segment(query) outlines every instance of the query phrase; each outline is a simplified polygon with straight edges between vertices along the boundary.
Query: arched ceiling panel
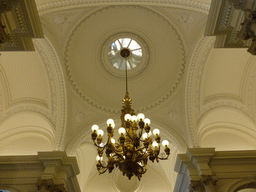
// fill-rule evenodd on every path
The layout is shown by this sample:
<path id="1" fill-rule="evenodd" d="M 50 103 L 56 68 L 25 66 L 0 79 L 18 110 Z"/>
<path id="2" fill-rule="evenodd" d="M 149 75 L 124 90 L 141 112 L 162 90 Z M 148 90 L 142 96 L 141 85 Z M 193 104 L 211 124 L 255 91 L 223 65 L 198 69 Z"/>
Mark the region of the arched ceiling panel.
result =
<path id="1" fill-rule="evenodd" d="M 214 99 L 214 97 L 226 96 L 230 96 L 236 98 L 240 98 L 241 96 L 242 86 L 241 82 L 243 81 L 243 76 L 245 72 L 248 61 L 251 56 L 245 49 L 212 49 L 207 61 L 206 66 L 207 66 L 202 79 L 205 82 L 201 82 L 203 86 L 203 94 L 205 99 Z"/>
<path id="2" fill-rule="evenodd" d="M 1 155 L 7 155 L 5 156 L 12 155 L 37 155 L 38 150 L 39 151 L 49 151 L 53 150 L 52 140 L 51 142 L 47 137 L 39 133 L 35 133 L 23 132 L 25 133 L 20 133 L 13 136 L 7 138 L 1 141 L 0 154 Z"/>
<path id="3" fill-rule="evenodd" d="M 206 114 L 205 115 L 201 120 L 200 124 L 199 125 L 198 133 L 199 133 L 205 129 L 208 126 L 215 123 L 228 123 L 235 124 L 246 127 L 251 130 L 256 132 L 255 125 L 255 124 L 248 116 L 241 112 L 235 109 L 229 108 L 220 108 L 218 109 L 214 109 Z"/>
<path id="4" fill-rule="evenodd" d="M 40 57 L 37 52 L 5 52 L 1 53 L 0 62 L 8 82 L 6 83 L 9 89 L 10 97 L 12 102 L 26 101 L 39 103 L 46 106 L 49 99 L 49 86 L 47 80 L 48 79 L 44 67 L 43 63 Z"/>
<path id="5" fill-rule="evenodd" d="M 86 185 L 85 184 L 92 172 L 94 173 L 96 170 L 96 161 L 97 151 L 95 146 L 91 143 L 84 143 L 86 144 L 82 144 L 79 148 L 77 148 L 74 154 L 76 156 L 78 163 L 80 171 L 80 174 L 78 175 L 78 179 L 82 192 L 86 187 Z"/>
<path id="6" fill-rule="evenodd" d="M 255 150 L 256 148 L 256 146 L 252 141 L 248 140 L 249 135 L 247 135 L 246 139 L 245 137 L 241 137 L 239 132 L 235 132 L 232 130 L 231 130 L 228 132 L 226 132 L 220 129 L 221 130 L 215 131 L 211 131 L 205 135 L 204 136 L 200 144 L 200 147 L 211 148 L 209 147 L 214 147 L 216 151 L 220 151 L 239 150 Z"/>
<path id="7" fill-rule="evenodd" d="M 199 125 L 198 135 L 198 139 L 201 147 L 216 147 L 216 150 L 239 150 L 246 149 L 250 150 L 252 149 L 256 149 L 255 140 L 256 142 L 256 134 L 255 123 L 247 116 L 241 112 L 235 109 L 229 108 L 220 108 L 211 111 L 204 116 L 201 121 Z"/>
<path id="8" fill-rule="evenodd" d="M 30 112 L 25 113 L 21 113 L 15 114 L 10 117 L 2 122 L 0 126 L 0 140 L 1 144 L 0 151 L 0 155 L 36 155 L 38 151 L 50 151 L 54 149 L 54 131 L 53 127 L 50 122 L 46 118 L 41 115 Z"/>
<path id="9" fill-rule="evenodd" d="M 12 115 L 12 116 L 5 120 L 1 122 L 0 127 L 1 127 L 0 132 L 1 133 L 3 134 L 8 133 L 9 136 L 13 134 L 15 134 L 14 129 L 24 128 L 26 129 L 26 131 L 29 131 L 29 126 L 30 127 L 37 127 L 40 129 L 45 130 L 42 132 L 44 132 L 52 137 L 54 137 L 54 131 L 53 127 L 49 121 L 44 117 L 41 115 L 35 113 L 29 112 L 25 113 L 20 113 Z M 26 128 L 27 127 L 28 127 L 27 129 Z M 0 137 L 1 139 L 1 135 Z"/>

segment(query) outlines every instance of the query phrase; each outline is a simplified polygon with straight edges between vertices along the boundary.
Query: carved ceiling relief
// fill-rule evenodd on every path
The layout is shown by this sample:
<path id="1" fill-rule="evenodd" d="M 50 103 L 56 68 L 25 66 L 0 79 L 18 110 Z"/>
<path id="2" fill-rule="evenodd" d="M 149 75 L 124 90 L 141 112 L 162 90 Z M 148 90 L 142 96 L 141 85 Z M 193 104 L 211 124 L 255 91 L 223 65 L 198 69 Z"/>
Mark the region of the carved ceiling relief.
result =
<path id="1" fill-rule="evenodd" d="M 192 35 L 194 35 L 194 33 L 192 33 L 198 26 L 198 21 L 200 21 L 205 18 L 205 14 L 193 11 L 185 11 L 181 9 L 165 8 L 162 9 L 169 15 L 174 18 L 178 25 L 180 25 L 187 37 L 189 42 Z"/>
<path id="2" fill-rule="evenodd" d="M 84 17 L 88 14 L 93 10 L 96 8 L 80 8 L 74 9 L 76 8 L 69 10 L 71 9 L 64 10 L 60 12 L 48 14 L 46 15 L 42 15 L 41 18 L 45 21 L 44 24 L 49 25 L 50 28 L 54 28 L 55 36 L 57 38 L 59 38 L 61 44 L 62 44 L 66 43 L 64 41 L 72 28 L 72 26 L 75 26 L 77 21 Z"/>
<path id="3" fill-rule="evenodd" d="M 81 101 L 74 95 L 73 97 L 72 95 L 72 121 L 74 124 L 74 126 L 78 126 L 82 123 L 84 125 L 86 124 L 88 120 L 89 120 L 95 116 L 97 116 L 95 112 L 94 113 L 94 109 Z"/>

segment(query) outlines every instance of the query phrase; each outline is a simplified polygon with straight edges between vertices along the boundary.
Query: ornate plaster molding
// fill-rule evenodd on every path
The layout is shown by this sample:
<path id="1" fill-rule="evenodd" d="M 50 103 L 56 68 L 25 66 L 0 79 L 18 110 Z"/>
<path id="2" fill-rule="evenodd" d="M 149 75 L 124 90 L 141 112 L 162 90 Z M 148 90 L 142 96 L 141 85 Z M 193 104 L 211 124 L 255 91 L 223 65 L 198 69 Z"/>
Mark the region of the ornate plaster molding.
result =
<path id="1" fill-rule="evenodd" d="M 66 101 L 66 93 L 65 82 L 61 65 L 54 49 L 47 39 L 43 39 L 41 40 L 35 40 L 34 42 L 35 46 L 43 61 L 47 72 L 51 90 L 51 100 L 52 98 L 51 105 L 52 121 L 55 126 L 56 132 L 56 149 L 60 149 L 61 146 L 64 138 L 65 129 L 66 125 L 67 110 Z M 48 58 L 45 50 L 44 50 L 43 46 L 45 46 L 49 52 L 51 59 L 53 63 L 52 67 Z"/>
<path id="2" fill-rule="evenodd" d="M 160 2 L 161 1 L 153 0 L 149 0 L 145 1 L 141 0 L 135 0 L 131 1 L 127 0 L 122 1 L 118 0 L 101 0 L 97 1 L 77 0 L 63 0 L 59 1 L 51 2 L 41 4 L 37 6 L 40 15 L 41 14 L 45 14 L 43 13 L 54 9 L 58 9 L 71 6 L 74 7 L 83 5 L 84 6 L 106 5 L 121 5 L 128 4 L 133 5 L 135 4 L 148 5 L 167 6 L 165 5 L 174 6 L 178 6 L 183 7 L 189 9 L 198 9 L 204 12 L 208 12 L 210 8 L 210 3 L 206 3 L 205 1 L 201 0 L 197 0 L 193 1 L 189 0 L 164 0 Z"/>
<path id="3" fill-rule="evenodd" d="M 76 32 L 79 28 L 86 20 L 107 9 L 113 9 L 113 10 L 117 8 L 117 6 L 107 6 L 109 7 L 104 7 L 97 10 L 86 17 L 76 26 L 69 37 L 68 41 L 67 41 L 64 54 L 65 56 L 64 60 L 67 72 L 68 79 L 72 86 L 75 92 L 85 101 L 89 104 L 96 108 L 106 112 L 112 113 L 119 114 L 119 110 L 112 109 L 104 107 L 93 101 L 84 94 L 79 88 L 76 84 L 72 77 L 69 64 L 69 49 L 72 39 L 75 35 Z M 158 12 L 156 12 L 152 9 L 139 6 L 135 6 L 136 8 L 145 10 L 149 12 L 159 18 L 173 31 L 177 38 L 180 43 L 181 52 L 182 58 L 181 68 L 178 76 L 175 82 L 168 93 L 159 100 L 149 106 L 147 106 L 141 109 L 137 109 L 136 111 L 139 111 L 144 112 L 154 108 L 159 105 L 171 96 L 172 94 L 177 88 L 180 83 L 184 73 L 184 71 L 186 64 L 186 56 L 185 47 L 182 39 L 175 27 L 162 15 Z M 135 7 L 133 6 L 123 6 L 126 7 Z"/>
<path id="4" fill-rule="evenodd" d="M 196 135 L 195 130 L 197 126 L 196 121 L 199 115 L 200 109 L 200 86 L 205 63 L 211 50 L 212 49 L 215 38 L 203 37 L 197 46 L 195 50 L 188 69 L 187 78 L 185 101 L 187 125 L 189 131 L 193 146 L 197 146 L 198 145 L 198 141 L 196 139 Z M 201 48 L 206 47 L 203 49 Z"/>
<path id="5" fill-rule="evenodd" d="M 57 112 L 56 114 L 57 109 L 56 104 L 57 106 L 57 89 L 55 75 L 53 72 L 54 71 L 52 68 L 50 60 L 48 59 L 46 51 L 45 52 L 44 48 L 41 43 L 46 40 L 34 40 L 35 49 L 39 54 L 44 63 L 48 78 L 50 87 L 51 101 L 50 110 L 51 108 L 51 115 L 52 115 L 51 119 L 55 127 L 56 125 L 56 124 Z"/>

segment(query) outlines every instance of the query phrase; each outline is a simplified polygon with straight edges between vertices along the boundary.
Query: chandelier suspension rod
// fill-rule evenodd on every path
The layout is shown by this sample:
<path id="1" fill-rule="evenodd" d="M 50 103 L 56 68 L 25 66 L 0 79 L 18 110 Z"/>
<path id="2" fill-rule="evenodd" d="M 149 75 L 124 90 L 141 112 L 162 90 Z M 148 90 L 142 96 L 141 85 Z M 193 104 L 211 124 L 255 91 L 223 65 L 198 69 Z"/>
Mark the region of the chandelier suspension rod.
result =
<path id="1" fill-rule="evenodd" d="M 127 61 L 128 63 L 127 59 L 125 59 L 125 63 L 126 77 L 126 93 L 128 93 L 128 83 L 127 70 Z"/>

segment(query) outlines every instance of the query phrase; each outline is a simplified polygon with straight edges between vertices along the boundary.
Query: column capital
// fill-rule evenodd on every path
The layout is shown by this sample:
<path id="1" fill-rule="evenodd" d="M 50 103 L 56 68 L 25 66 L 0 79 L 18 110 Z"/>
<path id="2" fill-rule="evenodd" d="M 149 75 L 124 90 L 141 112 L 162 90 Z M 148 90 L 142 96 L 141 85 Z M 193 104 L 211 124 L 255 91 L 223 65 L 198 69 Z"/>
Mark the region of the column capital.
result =
<path id="1" fill-rule="evenodd" d="M 40 179 L 38 179 L 37 183 L 36 187 L 37 185 L 37 189 L 41 191 L 46 191 L 44 190 L 51 192 L 67 192 L 67 191 L 64 186 L 64 184 L 54 184 L 53 180 L 51 179 L 46 180 Z"/>
<path id="2" fill-rule="evenodd" d="M 205 190 L 203 184 L 199 179 L 199 181 L 191 180 L 190 183 L 189 188 L 189 192 L 205 192 Z"/>
<path id="3" fill-rule="evenodd" d="M 216 185 L 216 184 L 218 180 L 216 176 L 214 175 L 201 175 L 201 180 L 204 185 L 208 185 L 211 184 Z"/>

